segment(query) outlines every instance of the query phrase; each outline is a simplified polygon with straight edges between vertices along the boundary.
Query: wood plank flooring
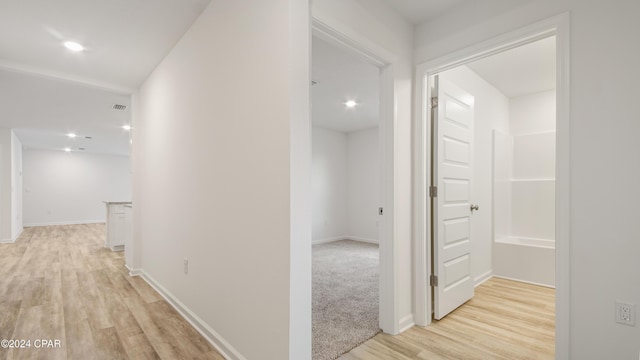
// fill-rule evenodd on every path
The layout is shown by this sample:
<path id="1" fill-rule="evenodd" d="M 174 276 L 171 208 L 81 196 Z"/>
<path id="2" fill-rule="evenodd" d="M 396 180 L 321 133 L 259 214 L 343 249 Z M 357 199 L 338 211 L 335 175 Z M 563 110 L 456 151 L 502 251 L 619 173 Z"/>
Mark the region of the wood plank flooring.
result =
<path id="1" fill-rule="evenodd" d="M 342 356 L 340 360 L 406 360 L 427 359 L 476 360 L 499 359 L 509 360 L 524 359 L 553 359 L 555 343 L 555 293 L 553 289 L 497 278 L 492 278 L 477 288 L 474 298 L 441 320 L 426 328 L 414 327 L 399 335 L 395 336 L 380 334 Z"/>
<path id="2" fill-rule="evenodd" d="M 0 244 L 0 339 L 30 339 L 32 347 L 24 349 L 0 349 L 0 359 L 224 359 L 220 354 L 141 278 L 129 276 L 124 264 L 123 252 L 112 252 L 104 247 L 105 224 L 91 224 L 26 228 L 15 244 Z M 509 359 L 554 359 L 554 290 L 542 287 L 495 278 L 476 288 L 476 297 L 441 321 L 426 328 L 415 327 L 398 336 L 380 334 L 342 356 L 342 360 L 399 360 L 450 359 L 463 360 Z M 34 348 L 35 339 L 61 340 L 61 348 Z"/>
<path id="3" fill-rule="evenodd" d="M 0 359 L 211 359 L 220 360 L 224 358 L 152 288 L 142 278 L 129 276 L 124 264 L 123 252 L 113 252 L 103 247 L 105 232 L 105 224 L 90 224 L 25 228 L 24 232 L 14 244 L 0 244 L 0 339 L 18 339 L 31 340 L 31 347 L 22 349 L 0 349 Z M 61 340 L 61 348 L 35 348 L 35 339 Z"/>

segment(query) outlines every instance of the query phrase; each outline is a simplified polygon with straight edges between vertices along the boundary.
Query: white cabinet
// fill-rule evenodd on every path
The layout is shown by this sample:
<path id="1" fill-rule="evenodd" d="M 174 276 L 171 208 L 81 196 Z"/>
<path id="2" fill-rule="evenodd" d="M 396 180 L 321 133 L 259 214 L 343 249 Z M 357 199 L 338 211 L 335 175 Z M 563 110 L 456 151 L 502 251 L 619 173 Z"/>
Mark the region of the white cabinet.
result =
<path id="1" fill-rule="evenodd" d="M 124 250 L 126 227 L 126 214 L 125 205 L 131 204 L 131 202 L 105 202 L 107 213 L 107 234 L 105 243 L 105 247 L 109 248 L 113 251 L 120 251 Z"/>

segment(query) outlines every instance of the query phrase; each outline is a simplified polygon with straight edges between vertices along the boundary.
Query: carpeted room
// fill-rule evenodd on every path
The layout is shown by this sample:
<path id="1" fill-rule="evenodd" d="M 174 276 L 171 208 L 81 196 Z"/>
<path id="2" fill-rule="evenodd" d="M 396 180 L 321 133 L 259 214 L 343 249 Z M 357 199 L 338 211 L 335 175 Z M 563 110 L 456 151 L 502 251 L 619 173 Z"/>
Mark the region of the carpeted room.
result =
<path id="1" fill-rule="evenodd" d="M 312 81 L 312 182 L 313 296 L 313 360 L 335 359 L 378 333 L 379 291 L 379 230 L 380 182 L 378 113 L 379 105 L 379 69 L 356 54 L 314 36 L 312 43 Z"/>

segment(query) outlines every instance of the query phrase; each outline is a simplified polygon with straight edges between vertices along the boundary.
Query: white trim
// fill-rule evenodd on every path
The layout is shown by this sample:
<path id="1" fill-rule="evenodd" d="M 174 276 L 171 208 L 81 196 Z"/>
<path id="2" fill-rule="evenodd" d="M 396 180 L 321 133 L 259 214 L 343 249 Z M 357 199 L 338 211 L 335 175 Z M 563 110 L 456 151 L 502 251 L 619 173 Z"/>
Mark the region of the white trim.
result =
<path id="1" fill-rule="evenodd" d="M 474 287 L 478 287 L 479 286 L 493 277 L 494 277 L 493 270 L 490 270 L 474 278 Z"/>
<path id="2" fill-rule="evenodd" d="M 347 235 L 346 240 L 350 240 L 367 243 L 374 244 L 379 244 L 379 241 L 376 239 L 372 239 L 360 237 L 352 236 L 348 236 Z"/>
<path id="3" fill-rule="evenodd" d="M 416 325 L 415 324 L 412 314 L 409 314 L 400 319 L 399 326 L 399 332 L 401 333 Z"/>
<path id="4" fill-rule="evenodd" d="M 381 69 L 380 100 L 379 145 L 381 162 L 380 166 L 381 172 L 381 205 L 384 209 L 384 215 L 380 216 L 379 229 L 379 256 L 380 260 L 379 277 L 379 314 L 380 328 L 386 333 L 395 335 L 400 333 L 399 304 L 396 274 L 400 273 L 399 264 L 402 260 L 395 258 L 399 255 L 396 246 L 395 226 L 398 222 L 396 210 L 397 190 L 395 185 L 398 174 L 394 155 L 398 153 L 395 129 L 396 118 L 395 93 L 395 83 L 394 66 L 391 64 Z"/>
<path id="5" fill-rule="evenodd" d="M 229 344 L 226 340 L 172 294 L 159 283 L 143 270 L 139 270 L 139 274 L 143 280 L 149 284 L 153 288 L 189 323 L 226 359 L 233 360 L 247 360 L 238 351 Z"/>
<path id="6" fill-rule="evenodd" d="M 24 231 L 24 227 L 21 227 L 17 234 L 13 236 L 12 241 L 13 242 L 15 242 L 23 232 Z"/>
<path id="7" fill-rule="evenodd" d="M 108 248 L 113 252 L 117 252 L 124 251 L 125 247 L 125 245 L 123 244 L 119 244 L 117 245 L 106 246 L 106 245 L 104 246 Z"/>
<path id="8" fill-rule="evenodd" d="M 346 235 L 347 236 L 340 236 L 321 239 L 314 240 L 312 241 L 312 245 L 314 245 L 333 242 L 345 240 L 350 240 L 368 243 L 375 244 L 379 244 L 379 241 L 376 239 L 372 239 L 354 236 L 350 236 Z"/>
<path id="9" fill-rule="evenodd" d="M 80 220 L 78 221 L 62 221 L 52 222 L 32 223 L 28 223 L 24 224 L 24 227 L 34 227 L 44 226 L 67 225 L 78 225 L 87 224 L 106 223 L 106 221 L 104 220 Z"/>
<path id="10" fill-rule="evenodd" d="M 427 206 L 428 202 L 425 191 L 429 176 L 428 155 L 427 151 L 430 137 L 428 123 L 430 116 L 427 102 L 422 99 L 429 99 L 428 77 L 457 66 L 550 36 L 556 35 L 556 110 L 557 114 L 556 125 L 556 246 L 556 359 L 570 359 L 570 228 L 571 224 L 570 209 L 570 67 L 570 48 L 569 44 L 570 30 L 570 18 L 568 13 L 564 13 L 487 40 L 417 66 L 416 70 L 415 105 L 416 114 L 414 121 L 416 132 L 414 153 L 415 183 L 415 208 L 414 247 L 417 252 L 425 252 L 426 256 L 421 253 L 416 254 L 414 258 L 416 265 L 414 269 L 415 283 L 415 304 L 416 324 L 423 325 L 430 325 L 431 289 L 427 284 L 426 279 L 430 265 L 430 249 L 427 245 L 427 236 L 429 229 Z"/>
<path id="11" fill-rule="evenodd" d="M 381 47 L 356 33 L 336 24 L 329 24 L 313 15 L 312 24 L 312 34 L 334 45 L 356 53 L 374 66 L 382 68 L 394 62 L 395 56 Z"/>
<path id="12" fill-rule="evenodd" d="M 570 321 L 571 293 L 571 269 L 570 265 L 571 257 L 570 245 L 571 237 L 571 189 L 570 180 L 571 176 L 570 145 L 571 138 L 570 125 L 570 18 L 569 13 L 563 13 L 555 18 L 556 28 L 556 72 L 557 76 L 556 103 L 556 185 L 556 288 L 556 344 L 555 353 L 557 359 L 571 359 Z"/>
<path id="13" fill-rule="evenodd" d="M 426 114 L 429 110 L 426 103 L 422 100 L 427 94 L 428 81 L 425 81 L 426 77 L 417 67 L 414 89 L 414 111 L 415 115 L 414 126 L 414 178 L 413 196 L 414 200 L 413 236 L 414 240 L 413 268 L 414 274 L 414 289 L 413 304 L 414 320 L 418 326 L 426 326 L 430 324 L 432 315 L 429 284 L 430 263 L 427 257 L 429 253 L 429 226 L 428 211 L 429 203 L 427 189 L 429 185 L 430 171 L 428 164 L 430 154 L 427 148 L 430 125 Z"/>
<path id="14" fill-rule="evenodd" d="M 510 277 L 498 275 L 494 275 L 493 277 L 503 279 L 519 282 L 549 288 L 555 289 L 555 286 L 547 284 L 539 283 Z"/>
<path id="15" fill-rule="evenodd" d="M 379 277 L 379 325 L 383 332 L 396 335 L 400 332 L 401 323 L 397 309 L 398 305 L 397 297 L 399 292 L 396 288 L 397 283 L 395 274 L 399 273 L 396 247 L 394 241 L 395 226 L 397 215 L 395 211 L 396 191 L 395 187 L 397 172 L 395 168 L 396 143 L 395 124 L 396 120 L 395 81 L 395 70 L 394 65 L 397 61 L 395 56 L 367 38 L 347 27 L 335 22 L 330 23 L 314 15 L 312 19 L 312 34 L 335 45 L 354 51 L 366 60 L 380 68 L 380 107 L 379 138 L 380 152 L 381 202 L 385 215 L 380 216 L 379 238 L 380 254 Z"/>
<path id="16" fill-rule="evenodd" d="M 333 242 L 338 241 L 345 240 L 349 239 L 345 236 L 336 236 L 338 237 L 334 237 L 326 238 L 322 239 L 312 240 L 312 245 L 315 245 L 320 244 Z"/>
<path id="17" fill-rule="evenodd" d="M 129 271 L 129 275 L 133 277 L 140 276 L 142 273 L 142 269 L 136 269 L 130 268 L 128 265 L 124 264 L 125 268 Z"/>
<path id="18" fill-rule="evenodd" d="M 16 235 L 11 238 L 0 239 L 0 244 L 10 244 L 15 243 L 15 242 L 19 236 L 23 233 L 24 229 L 25 228 L 21 228 L 17 235 Z"/>

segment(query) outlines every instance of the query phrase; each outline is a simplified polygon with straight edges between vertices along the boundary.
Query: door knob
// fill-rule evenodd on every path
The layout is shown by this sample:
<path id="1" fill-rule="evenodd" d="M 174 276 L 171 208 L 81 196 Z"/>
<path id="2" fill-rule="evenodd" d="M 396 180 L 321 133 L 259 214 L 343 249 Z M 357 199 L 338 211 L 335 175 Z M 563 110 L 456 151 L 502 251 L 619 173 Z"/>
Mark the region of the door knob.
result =
<path id="1" fill-rule="evenodd" d="M 470 207 L 471 212 L 475 211 L 473 210 L 478 211 L 479 209 L 479 205 L 475 204 L 471 204 Z"/>

